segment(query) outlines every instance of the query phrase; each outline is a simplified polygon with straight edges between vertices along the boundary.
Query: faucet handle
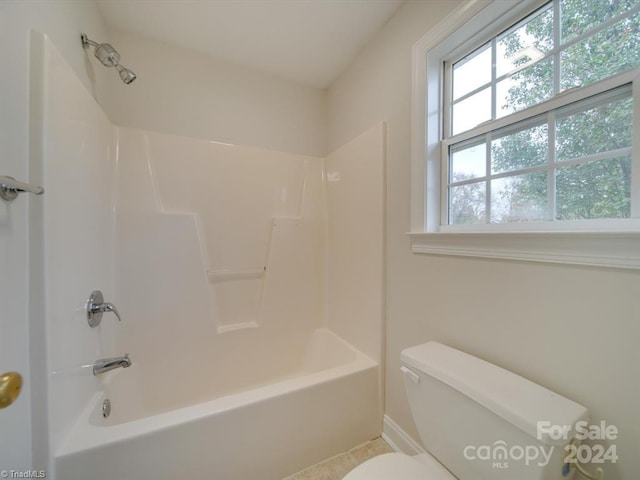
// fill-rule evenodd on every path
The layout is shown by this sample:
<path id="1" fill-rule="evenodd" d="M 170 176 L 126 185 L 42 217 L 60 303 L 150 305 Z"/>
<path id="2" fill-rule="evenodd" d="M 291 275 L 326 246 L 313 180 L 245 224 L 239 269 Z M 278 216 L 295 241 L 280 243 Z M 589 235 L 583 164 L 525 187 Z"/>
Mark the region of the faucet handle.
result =
<path id="1" fill-rule="evenodd" d="M 105 302 L 103 311 L 109 311 L 115 314 L 119 322 L 123 321 L 122 320 L 118 311 L 118 310 L 114 304 L 110 303 L 106 303 Z"/>
<path id="2" fill-rule="evenodd" d="M 90 327 L 95 327 L 99 325 L 102 319 L 103 312 L 112 312 L 115 314 L 119 321 L 121 321 L 120 315 L 114 304 L 110 303 L 105 303 L 103 295 L 101 291 L 97 290 L 93 291 L 87 302 L 87 319 Z"/>

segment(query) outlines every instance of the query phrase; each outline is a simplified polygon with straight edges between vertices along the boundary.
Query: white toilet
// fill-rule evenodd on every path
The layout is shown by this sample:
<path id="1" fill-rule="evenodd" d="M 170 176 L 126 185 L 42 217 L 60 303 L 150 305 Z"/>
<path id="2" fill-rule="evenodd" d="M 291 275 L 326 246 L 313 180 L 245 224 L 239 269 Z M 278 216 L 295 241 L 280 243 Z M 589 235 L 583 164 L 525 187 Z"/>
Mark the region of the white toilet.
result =
<path id="1" fill-rule="evenodd" d="M 572 441 L 576 422 L 589 420 L 586 408 L 522 377 L 465 353 L 435 342 L 430 342 L 403 350 L 401 355 L 403 375 L 410 405 L 422 442 L 428 453 L 412 456 L 399 453 L 380 455 L 360 465 L 345 476 L 344 480 L 565 480 L 572 478 L 574 471 L 562 461 L 566 456 L 565 446 Z"/>

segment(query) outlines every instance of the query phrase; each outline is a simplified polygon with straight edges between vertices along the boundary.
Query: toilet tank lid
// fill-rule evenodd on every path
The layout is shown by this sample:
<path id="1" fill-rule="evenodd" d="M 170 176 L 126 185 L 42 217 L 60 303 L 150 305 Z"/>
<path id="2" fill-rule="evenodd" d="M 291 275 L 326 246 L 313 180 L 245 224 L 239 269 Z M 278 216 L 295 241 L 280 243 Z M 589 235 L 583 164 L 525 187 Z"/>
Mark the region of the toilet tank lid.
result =
<path id="1" fill-rule="evenodd" d="M 402 350 L 401 359 L 403 363 L 436 379 L 457 390 L 533 437 L 548 445 L 564 445 L 574 437 L 576 421 L 588 421 L 588 410 L 583 406 L 549 390 L 514 373 L 468 354 L 436 342 L 430 342 Z M 550 426 L 559 426 L 567 429 L 567 436 L 549 435 Z"/>

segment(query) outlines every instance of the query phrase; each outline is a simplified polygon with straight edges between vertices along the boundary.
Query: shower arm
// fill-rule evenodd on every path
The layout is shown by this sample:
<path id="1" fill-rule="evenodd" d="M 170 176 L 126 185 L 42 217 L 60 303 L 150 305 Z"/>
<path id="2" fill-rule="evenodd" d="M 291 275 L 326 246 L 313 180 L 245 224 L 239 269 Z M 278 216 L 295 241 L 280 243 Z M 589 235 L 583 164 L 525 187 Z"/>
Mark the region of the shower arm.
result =
<path id="1" fill-rule="evenodd" d="M 91 46 L 98 48 L 100 44 L 96 42 L 89 39 L 87 35 L 83 33 L 81 36 L 82 44 L 85 49 L 88 49 L 90 45 Z"/>

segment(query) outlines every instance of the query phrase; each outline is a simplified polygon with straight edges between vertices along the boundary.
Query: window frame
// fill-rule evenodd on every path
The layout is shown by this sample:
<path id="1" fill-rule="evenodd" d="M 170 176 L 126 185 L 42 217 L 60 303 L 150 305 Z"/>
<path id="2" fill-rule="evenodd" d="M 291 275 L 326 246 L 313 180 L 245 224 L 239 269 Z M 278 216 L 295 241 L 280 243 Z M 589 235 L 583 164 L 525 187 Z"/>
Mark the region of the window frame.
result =
<path id="1" fill-rule="evenodd" d="M 640 269 L 640 218 L 575 221 L 534 222 L 517 224 L 441 225 L 445 196 L 443 190 L 446 171 L 443 167 L 442 146 L 444 105 L 443 94 L 445 89 L 444 60 L 461 57 L 508 28 L 522 18 L 546 4 L 549 0 L 502 1 L 486 0 L 469 0 L 458 7 L 414 45 L 412 51 L 412 112 L 411 225 L 409 234 L 412 252 L 552 262 L 611 267 Z M 504 121 L 505 125 L 528 118 L 547 110 L 550 102 L 556 106 L 569 104 L 585 97 L 585 90 L 593 94 L 616 85 L 632 84 L 634 123 L 632 137 L 632 153 L 635 173 L 632 180 L 632 206 L 640 203 L 640 169 L 636 168 L 640 136 L 640 69 L 619 74 L 576 91 L 568 90 L 541 104 L 493 121 L 491 125 L 475 127 L 473 131 L 493 130 Z"/>

